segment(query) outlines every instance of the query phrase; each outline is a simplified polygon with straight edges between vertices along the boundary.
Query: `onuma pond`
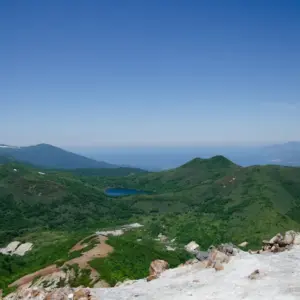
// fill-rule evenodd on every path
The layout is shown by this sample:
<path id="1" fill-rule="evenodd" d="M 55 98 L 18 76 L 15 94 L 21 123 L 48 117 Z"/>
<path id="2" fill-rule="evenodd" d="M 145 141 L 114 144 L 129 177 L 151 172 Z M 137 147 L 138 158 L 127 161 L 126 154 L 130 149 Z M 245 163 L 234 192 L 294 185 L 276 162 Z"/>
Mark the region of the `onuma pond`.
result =
<path id="1" fill-rule="evenodd" d="M 145 191 L 133 189 L 119 188 L 108 188 L 104 191 L 107 196 L 116 197 L 120 196 L 137 195 L 144 194 L 148 194 L 150 193 Z"/>

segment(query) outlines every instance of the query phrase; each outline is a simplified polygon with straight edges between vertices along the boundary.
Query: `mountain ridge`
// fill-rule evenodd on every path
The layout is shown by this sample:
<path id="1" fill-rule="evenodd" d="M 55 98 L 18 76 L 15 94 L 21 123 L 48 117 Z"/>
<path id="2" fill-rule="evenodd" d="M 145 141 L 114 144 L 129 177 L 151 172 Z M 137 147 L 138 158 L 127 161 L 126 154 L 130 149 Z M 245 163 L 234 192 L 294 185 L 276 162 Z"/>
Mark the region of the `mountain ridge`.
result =
<path id="1" fill-rule="evenodd" d="M 21 162 L 30 163 L 39 167 L 50 168 L 72 169 L 83 168 L 116 168 L 120 166 L 112 164 L 95 160 L 63 149 L 52 145 L 43 143 L 31 146 L 15 147 L 17 146 L 9 146 L 2 143 L 0 149 L 0 155 L 8 155 L 12 157 Z"/>

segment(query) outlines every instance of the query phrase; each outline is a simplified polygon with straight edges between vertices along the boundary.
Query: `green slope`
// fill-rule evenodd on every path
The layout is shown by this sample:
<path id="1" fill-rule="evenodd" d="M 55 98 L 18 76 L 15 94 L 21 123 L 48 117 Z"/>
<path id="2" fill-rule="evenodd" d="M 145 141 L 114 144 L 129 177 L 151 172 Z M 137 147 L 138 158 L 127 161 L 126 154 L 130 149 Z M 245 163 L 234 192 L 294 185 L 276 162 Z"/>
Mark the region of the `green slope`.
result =
<path id="1" fill-rule="evenodd" d="M 0 238 L 1 244 L 7 242 L 12 238 L 19 235 L 24 232 L 35 231 L 39 229 L 49 229 L 72 230 L 95 225 L 108 220 L 113 220 L 128 219 L 135 211 L 124 204 L 117 203 L 112 199 L 107 198 L 101 189 L 87 184 L 81 181 L 79 177 L 72 176 L 72 174 L 55 172 L 40 174 L 38 169 L 33 168 L 20 164 L 12 163 L 0 166 Z"/>

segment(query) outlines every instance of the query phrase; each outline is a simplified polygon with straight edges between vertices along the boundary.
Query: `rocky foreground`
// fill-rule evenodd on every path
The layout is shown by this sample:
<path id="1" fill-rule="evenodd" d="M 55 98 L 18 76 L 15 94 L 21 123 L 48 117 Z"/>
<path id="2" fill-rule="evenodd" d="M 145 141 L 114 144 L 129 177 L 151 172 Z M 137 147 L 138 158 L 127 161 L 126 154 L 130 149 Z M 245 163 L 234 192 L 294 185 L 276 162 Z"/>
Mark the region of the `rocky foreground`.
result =
<path id="1" fill-rule="evenodd" d="M 142 300 L 159 299 L 171 300 L 200 299 L 247 299 L 251 300 L 258 299 L 272 299 L 276 300 L 283 299 L 289 300 L 294 299 L 300 299 L 300 287 L 299 283 L 300 269 L 300 234 L 290 231 L 282 235 L 277 235 L 269 241 L 264 241 L 262 250 L 245 252 L 229 244 L 210 248 L 208 257 L 192 260 L 177 268 L 169 269 L 167 262 L 158 260 L 151 263 L 149 276 L 145 279 L 124 282 L 113 288 L 81 289 L 62 288 L 49 293 L 42 290 L 32 289 L 17 292 L 5 297 L 5 300 L 28 299 L 34 299 L 61 300 L 65 299 L 82 300 L 97 299 L 101 300 L 138 299 Z"/>

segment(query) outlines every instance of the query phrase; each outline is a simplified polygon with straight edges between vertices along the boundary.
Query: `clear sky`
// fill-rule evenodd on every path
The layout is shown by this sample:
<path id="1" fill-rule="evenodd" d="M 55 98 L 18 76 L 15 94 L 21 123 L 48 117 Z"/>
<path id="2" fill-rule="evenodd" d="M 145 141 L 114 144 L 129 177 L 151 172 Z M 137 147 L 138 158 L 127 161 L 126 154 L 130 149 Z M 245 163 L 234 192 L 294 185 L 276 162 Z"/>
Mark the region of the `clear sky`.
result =
<path id="1" fill-rule="evenodd" d="M 94 0 L 82 1 L 70 0 L 16 1 L 2 0 L 0 7 L 0 143 L 23 145 L 45 142 L 60 146 L 123 146 L 270 143 L 300 139 L 300 1 L 254 0 L 235 1 L 149 0 Z"/>

